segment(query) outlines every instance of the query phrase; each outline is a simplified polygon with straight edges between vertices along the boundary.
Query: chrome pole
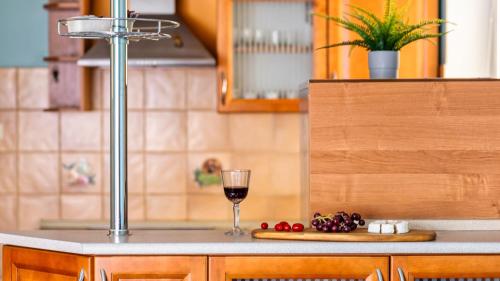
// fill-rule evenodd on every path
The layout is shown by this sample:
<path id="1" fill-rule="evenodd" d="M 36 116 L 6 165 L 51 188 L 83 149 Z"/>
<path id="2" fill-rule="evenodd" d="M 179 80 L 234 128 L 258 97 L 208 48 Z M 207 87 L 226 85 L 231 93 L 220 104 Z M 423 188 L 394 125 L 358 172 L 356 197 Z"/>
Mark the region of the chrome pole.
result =
<path id="1" fill-rule="evenodd" d="M 110 170 L 111 174 L 110 197 L 110 236 L 124 236 L 129 234 L 128 228 L 127 205 L 127 65 L 128 39 L 121 36 L 115 36 L 110 39 L 111 46 L 110 67 L 111 95 L 110 118 Z M 123 19 L 127 18 L 127 0 L 111 0 L 111 17 Z M 127 20 L 113 20 L 113 32 L 127 32 Z"/>

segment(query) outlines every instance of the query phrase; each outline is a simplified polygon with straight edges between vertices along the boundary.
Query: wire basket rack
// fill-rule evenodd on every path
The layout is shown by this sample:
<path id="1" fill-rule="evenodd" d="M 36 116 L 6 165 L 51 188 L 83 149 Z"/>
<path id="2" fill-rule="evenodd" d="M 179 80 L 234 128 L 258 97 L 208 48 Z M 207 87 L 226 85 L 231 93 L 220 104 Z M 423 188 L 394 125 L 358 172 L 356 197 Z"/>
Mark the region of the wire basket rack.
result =
<path id="1" fill-rule="evenodd" d="M 172 37 L 165 31 L 179 27 L 179 23 L 169 20 L 164 20 L 140 18 L 110 18 L 90 16 L 84 16 L 58 20 L 58 35 L 74 38 L 87 39 L 110 39 L 114 37 L 118 37 L 125 38 L 131 41 L 138 41 L 143 39 L 152 40 L 167 39 Z"/>

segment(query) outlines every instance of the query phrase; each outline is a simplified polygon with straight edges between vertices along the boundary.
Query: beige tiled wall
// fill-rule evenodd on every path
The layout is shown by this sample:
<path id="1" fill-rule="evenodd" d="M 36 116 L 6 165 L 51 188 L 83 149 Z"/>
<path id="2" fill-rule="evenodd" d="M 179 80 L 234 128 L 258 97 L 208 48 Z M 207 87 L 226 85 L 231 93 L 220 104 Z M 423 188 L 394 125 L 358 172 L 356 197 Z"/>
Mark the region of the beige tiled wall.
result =
<path id="1" fill-rule="evenodd" d="M 299 114 L 219 114 L 216 110 L 216 77 L 214 68 L 184 68 L 130 69 L 128 103 L 129 111 L 129 217 L 133 220 L 230 220 L 231 206 L 218 186 L 200 187 L 193 180 L 194 172 L 206 158 L 218 158 L 225 168 L 249 168 L 253 171 L 249 196 L 242 204 L 242 218 L 246 220 L 300 219 L 300 126 L 301 118 Z M 94 72 L 93 112 L 68 111 L 54 112 L 43 111 L 48 107 L 47 69 L 0 69 L 0 124 L 3 134 L 0 140 L 0 229 L 36 229 L 40 219 L 105 219 L 109 217 L 109 71 L 99 70 Z M 83 158 L 91 165 L 97 179 L 94 185 L 84 187 L 71 185 L 66 171 L 62 168 L 63 163 L 69 163 Z"/>

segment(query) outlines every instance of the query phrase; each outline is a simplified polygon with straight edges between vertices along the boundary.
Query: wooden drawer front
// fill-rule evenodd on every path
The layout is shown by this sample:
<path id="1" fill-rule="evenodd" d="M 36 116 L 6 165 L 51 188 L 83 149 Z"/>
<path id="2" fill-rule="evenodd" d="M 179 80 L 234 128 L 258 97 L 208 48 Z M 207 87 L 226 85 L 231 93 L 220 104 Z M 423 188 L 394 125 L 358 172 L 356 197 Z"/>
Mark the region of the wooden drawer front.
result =
<path id="1" fill-rule="evenodd" d="M 210 257 L 209 266 L 209 281 L 216 281 L 259 280 L 278 280 L 282 279 L 291 280 L 357 280 L 389 281 L 389 257 L 314 257 L 310 256 L 306 257 L 270 257 L 256 256 L 254 257 Z"/>
<path id="2" fill-rule="evenodd" d="M 83 54 L 83 45 L 81 40 L 76 39 L 72 39 L 68 37 L 59 36 L 57 32 L 57 20 L 81 15 L 79 10 L 61 10 L 53 9 L 48 11 L 49 17 L 49 56 L 78 56 Z"/>
<path id="3" fill-rule="evenodd" d="M 82 92 L 81 87 L 81 83 L 83 79 L 83 75 L 84 69 L 71 62 L 57 62 L 49 63 L 49 82 L 50 104 L 52 108 L 61 107 L 79 107 Z"/>
<path id="4" fill-rule="evenodd" d="M 203 256 L 182 256 L 168 257 L 170 256 L 126 257 L 121 256 L 119 257 L 95 257 L 95 280 L 101 280 L 101 274 L 105 273 L 107 280 L 114 281 L 207 281 L 207 257 Z"/>
<path id="5" fill-rule="evenodd" d="M 3 281 L 38 281 L 42 280 L 53 281 L 73 281 L 78 280 L 82 269 L 86 280 L 90 280 L 90 276 L 92 267 L 92 258 L 90 257 L 54 252 L 37 250 L 7 246 L 3 247 Z"/>
<path id="6" fill-rule="evenodd" d="M 463 256 L 393 256 L 391 264 L 391 276 L 393 276 L 393 281 L 472 281 L 490 281 L 499 280 L 500 276 L 500 256 Z"/>

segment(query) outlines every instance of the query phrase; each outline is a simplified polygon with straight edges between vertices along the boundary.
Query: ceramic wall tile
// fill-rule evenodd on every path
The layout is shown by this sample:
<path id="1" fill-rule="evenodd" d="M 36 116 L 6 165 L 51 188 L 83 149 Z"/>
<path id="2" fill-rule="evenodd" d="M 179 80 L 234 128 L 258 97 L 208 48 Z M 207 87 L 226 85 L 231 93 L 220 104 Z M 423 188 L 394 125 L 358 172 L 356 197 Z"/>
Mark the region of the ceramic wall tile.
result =
<path id="1" fill-rule="evenodd" d="M 184 195 L 148 195 L 146 200 L 147 204 L 146 209 L 146 220 L 185 220 L 187 216 L 187 197 Z"/>
<path id="2" fill-rule="evenodd" d="M 0 109 L 16 109 L 16 76 L 17 70 L 14 68 L 0 68 Z"/>
<path id="3" fill-rule="evenodd" d="M 47 194 L 59 192 L 59 161 L 57 153 L 20 153 L 18 166 L 19 172 L 19 191 L 24 194 L 35 194 L 42 193 Z"/>
<path id="4" fill-rule="evenodd" d="M 15 153 L 0 153 L 0 193 L 4 194 L 5 193 L 15 193 L 17 188 L 16 177 L 16 157 Z"/>
<path id="5" fill-rule="evenodd" d="M 301 132 L 300 128 L 301 124 L 300 114 L 280 114 L 274 116 L 274 126 L 273 130 L 274 134 L 274 151 L 283 152 L 300 152 L 300 146 Z"/>
<path id="6" fill-rule="evenodd" d="M 18 130 L 19 138 L 19 149 L 23 151 L 56 151 L 58 148 L 58 137 L 59 119 L 58 113 L 52 112 L 19 112 L 19 126 Z"/>
<path id="7" fill-rule="evenodd" d="M 145 218 L 145 199 L 144 195 L 129 194 L 128 199 L 128 217 L 130 221 L 143 221 Z M 104 220 L 108 220 L 110 216 L 110 197 L 105 195 L 103 204 L 104 206 Z"/>
<path id="8" fill-rule="evenodd" d="M 128 111 L 128 123 L 127 130 L 128 138 L 127 142 L 128 150 L 132 152 L 142 151 L 144 146 L 144 113 L 139 111 Z M 103 111 L 103 126 L 102 130 L 103 138 L 103 146 L 105 151 L 109 151 L 110 143 L 110 126 L 109 128 L 110 120 L 110 115 L 109 111 Z"/>
<path id="9" fill-rule="evenodd" d="M 62 192 L 67 193 L 100 193 L 102 190 L 102 161 L 100 153 L 61 153 L 61 165 L 59 168 L 62 178 Z"/>
<path id="10" fill-rule="evenodd" d="M 62 219 L 83 220 L 96 220 L 101 219 L 102 201 L 101 195 L 93 195 L 80 194 L 76 195 L 61 195 L 61 211 Z"/>
<path id="11" fill-rule="evenodd" d="M 146 112 L 146 150 L 151 151 L 185 151 L 186 147 L 186 114 L 183 112 Z"/>
<path id="12" fill-rule="evenodd" d="M 0 143 L 0 151 L 11 151 L 15 150 L 16 146 L 16 139 L 17 135 L 16 128 L 16 113 L 13 111 L 4 111 L 0 113 L 0 136 L 1 134 Z"/>
<path id="13" fill-rule="evenodd" d="M 186 192 L 186 164 L 186 156 L 182 153 L 173 154 L 173 153 L 167 154 L 146 154 L 146 187 L 147 193 L 178 194 Z"/>
<path id="14" fill-rule="evenodd" d="M 192 194 L 188 196 L 188 220 L 201 221 L 205 220 L 210 221 L 224 221 L 232 219 L 232 205 L 230 201 L 226 199 L 222 191 L 220 194 Z"/>
<path id="15" fill-rule="evenodd" d="M 216 176 L 220 178 L 220 173 L 218 168 L 227 169 L 232 168 L 231 159 L 231 153 L 217 153 L 203 152 L 199 153 L 195 152 L 190 152 L 188 155 L 188 168 L 187 172 L 188 190 L 188 194 L 215 194 L 220 195 L 223 191 L 220 184 L 209 184 L 202 179 L 207 177 L 207 175 L 212 176 Z M 215 168 L 216 171 L 211 171 Z M 217 166 L 215 167 L 210 167 L 211 166 Z M 206 166 L 210 164 L 210 166 Z"/>
<path id="16" fill-rule="evenodd" d="M 217 92 L 217 86 L 216 69 L 212 67 L 205 68 L 197 68 L 187 71 L 187 101 L 189 109 L 208 109 L 212 110 L 216 108 Z"/>
<path id="17" fill-rule="evenodd" d="M 296 195 L 292 195 L 290 196 L 275 196 L 272 198 L 270 203 L 274 205 L 272 216 L 273 219 L 278 220 L 285 220 L 300 221 L 302 217 L 301 210 L 301 203 L 300 196 Z"/>
<path id="18" fill-rule="evenodd" d="M 128 181 L 128 192 L 131 194 L 142 194 L 144 191 L 144 157 L 142 153 L 128 153 Z M 104 165 L 103 169 L 104 173 L 104 177 L 103 184 L 105 193 L 109 194 L 110 190 L 110 170 L 109 153 L 104 156 Z"/>
<path id="19" fill-rule="evenodd" d="M 144 106 L 144 73 L 142 68 L 129 68 L 128 73 L 127 96 L 127 109 L 142 109 Z M 109 69 L 103 69 L 102 72 L 102 90 L 101 90 L 103 99 L 102 103 L 104 109 L 110 109 L 110 74 Z"/>
<path id="20" fill-rule="evenodd" d="M 63 151 L 99 151 L 101 148 L 101 112 L 63 112 L 61 115 L 61 147 Z"/>
<path id="21" fill-rule="evenodd" d="M 274 134 L 273 130 L 274 128 L 274 118 L 273 114 L 235 114 L 230 116 L 230 139 L 232 148 L 236 151 L 272 151 L 274 147 L 274 142 L 273 138 Z"/>
<path id="22" fill-rule="evenodd" d="M 41 109 L 45 109 L 49 107 L 48 73 L 48 68 L 19 68 L 18 71 L 18 85 L 17 83 L 19 102 L 19 108 Z"/>
<path id="23" fill-rule="evenodd" d="M 265 153 L 242 153 L 233 153 L 231 163 L 233 169 L 251 169 L 251 174 L 250 187 L 253 193 L 264 195 L 268 195 L 272 194 L 271 181 L 272 174 L 271 172 L 272 164 L 274 160 L 271 154 Z"/>
<path id="24" fill-rule="evenodd" d="M 229 128 L 228 116 L 214 112 L 204 111 L 190 111 L 188 114 L 188 147 L 190 151 L 230 151 Z"/>
<path id="25" fill-rule="evenodd" d="M 16 230 L 17 226 L 17 213 L 16 215 L 17 207 L 17 195 L 2 195 L 0 198 L 0 230 L 5 231 L 11 231 Z"/>
<path id="26" fill-rule="evenodd" d="M 149 68 L 145 70 L 146 107 L 149 109 L 182 109 L 186 108 L 186 71 L 182 69 Z"/>
<path id="27" fill-rule="evenodd" d="M 19 198 L 19 206 L 18 210 L 19 220 L 19 230 L 34 230 L 39 229 L 40 225 L 40 221 L 43 219 L 59 219 L 59 199 L 57 195 L 21 195 Z"/>
<path id="28" fill-rule="evenodd" d="M 301 176 L 300 153 L 275 153 L 272 158 L 270 176 L 271 174 L 271 181 L 270 190 L 271 194 L 276 195 L 300 195 L 300 184 Z"/>

